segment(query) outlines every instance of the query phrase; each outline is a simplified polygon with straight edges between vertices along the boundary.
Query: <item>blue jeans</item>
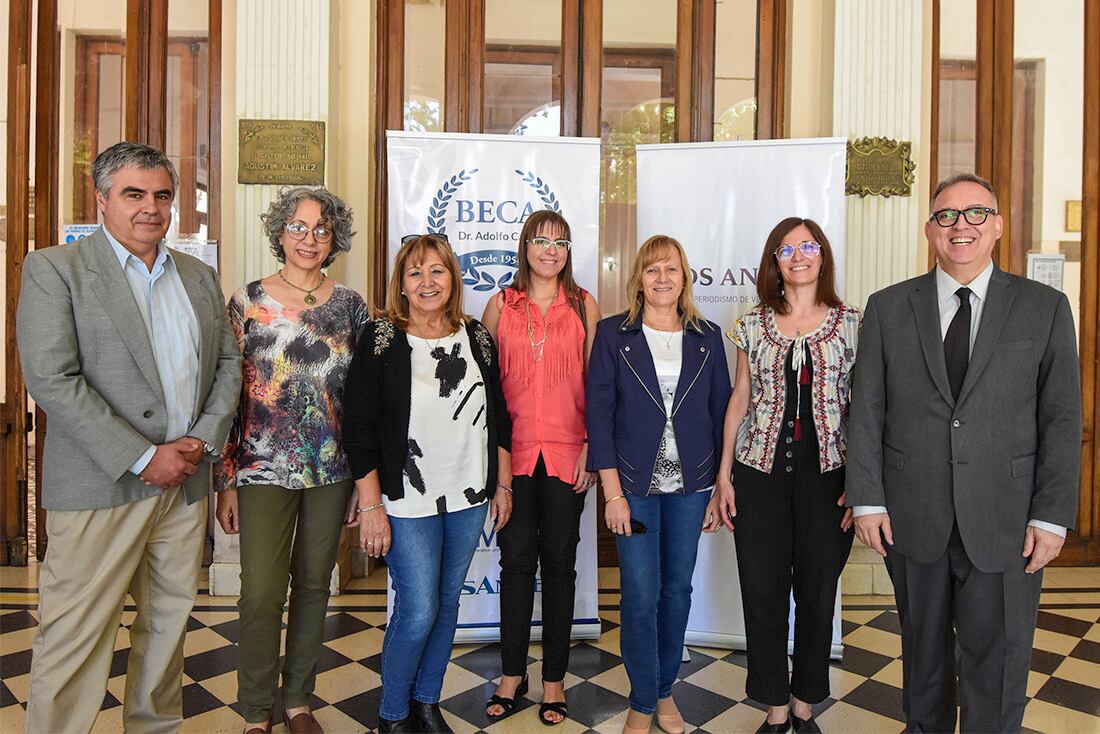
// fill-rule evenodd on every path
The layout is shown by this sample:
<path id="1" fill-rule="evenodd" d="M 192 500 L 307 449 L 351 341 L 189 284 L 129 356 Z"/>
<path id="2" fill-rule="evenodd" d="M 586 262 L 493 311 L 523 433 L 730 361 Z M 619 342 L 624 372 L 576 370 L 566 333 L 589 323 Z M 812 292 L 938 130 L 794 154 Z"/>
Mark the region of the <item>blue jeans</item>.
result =
<path id="1" fill-rule="evenodd" d="M 460 593 L 483 528 L 488 508 L 488 503 L 465 510 L 422 518 L 390 518 L 392 545 L 386 559 L 395 593 L 394 606 L 385 634 L 382 655 L 382 695 L 379 716 L 388 720 L 401 720 L 408 716 L 410 697 L 422 703 L 438 703 L 457 623 Z"/>
<path id="2" fill-rule="evenodd" d="M 692 581 L 702 523 L 711 492 L 703 491 L 686 495 L 676 494 L 626 495 L 632 518 L 647 525 L 645 534 L 616 535 L 620 569 L 621 601 L 621 652 L 631 685 L 629 704 L 632 709 L 644 714 L 654 713 L 658 699 L 670 696 L 681 662 L 684 639 L 691 602 Z"/>

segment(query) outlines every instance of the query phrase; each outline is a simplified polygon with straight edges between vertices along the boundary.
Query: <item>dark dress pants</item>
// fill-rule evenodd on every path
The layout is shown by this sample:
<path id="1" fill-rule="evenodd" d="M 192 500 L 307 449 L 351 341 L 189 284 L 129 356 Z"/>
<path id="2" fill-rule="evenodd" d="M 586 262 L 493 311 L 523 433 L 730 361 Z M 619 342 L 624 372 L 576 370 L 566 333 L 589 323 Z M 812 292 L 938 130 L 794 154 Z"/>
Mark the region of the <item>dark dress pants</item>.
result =
<path id="1" fill-rule="evenodd" d="M 1032 646 L 1042 583 L 1042 571 L 1029 575 L 1023 571 L 1028 559 L 1020 557 L 1018 566 L 1001 573 L 984 573 L 972 565 L 956 527 L 942 556 L 931 564 L 918 563 L 887 547 L 886 563 L 893 582 L 897 607 L 902 626 L 903 702 L 908 731 L 955 732 L 957 675 L 961 732 L 1019 732 L 1022 726 Z"/>
<path id="2" fill-rule="evenodd" d="M 513 476 L 513 510 L 509 521 L 497 536 L 501 552 L 501 590 L 500 597 L 502 674 L 512 676 L 524 675 L 526 671 L 537 569 L 541 568 L 540 579 L 542 610 L 543 681 L 562 682 L 567 669 L 574 607 L 576 550 L 579 540 L 579 524 L 586 493 L 574 493 L 571 485 L 547 474 L 541 453 L 531 476 Z"/>

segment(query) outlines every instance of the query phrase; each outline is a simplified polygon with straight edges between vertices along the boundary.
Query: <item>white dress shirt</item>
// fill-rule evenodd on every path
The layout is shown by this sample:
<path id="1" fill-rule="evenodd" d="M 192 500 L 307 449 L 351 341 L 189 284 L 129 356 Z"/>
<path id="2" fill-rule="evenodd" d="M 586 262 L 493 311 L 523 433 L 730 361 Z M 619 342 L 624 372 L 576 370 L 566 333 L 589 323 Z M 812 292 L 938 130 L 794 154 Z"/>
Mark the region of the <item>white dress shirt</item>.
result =
<path id="1" fill-rule="evenodd" d="M 166 442 L 185 436 L 190 426 L 198 388 L 200 334 L 198 320 L 170 252 L 163 241 L 158 245 L 157 255 L 151 272 L 141 260 L 128 250 L 104 227 L 104 232 L 116 255 L 129 283 L 148 335 L 165 399 L 167 415 Z M 153 458 L 156 447 L 152 444 L 130 468 L 131 473 L 139 475 Z"/>
<path id="2" fill-rule="evenodd" d="M 941 338 L 945 338 L 951 322 L 962 303 L 955 292 L 963 286 L 937 266 L 936 271 L 936 285 L 940 316 Z M 971 354 L 973 349 L 994 266 L 991 260 L 985 269 L 967 285 L 971 292 L 969 300 L 971 305 L 970 342 L 969 347 Z M 1032 518 L 1028 525 L 1066 537 L 1067 531 L 1065 527 Z M 853 516 L 857 516 L 888 512 L 885 506 L 853 506 Z"/>

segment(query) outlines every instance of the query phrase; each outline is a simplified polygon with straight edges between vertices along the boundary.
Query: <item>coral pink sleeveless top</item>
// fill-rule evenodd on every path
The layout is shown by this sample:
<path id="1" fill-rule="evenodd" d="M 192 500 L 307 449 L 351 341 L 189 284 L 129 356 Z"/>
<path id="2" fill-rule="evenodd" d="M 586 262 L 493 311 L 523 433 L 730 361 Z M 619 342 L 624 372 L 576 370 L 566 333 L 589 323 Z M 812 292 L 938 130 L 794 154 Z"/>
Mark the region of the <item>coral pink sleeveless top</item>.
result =
<path id="1" fill-rule="evenodd" d="M 545 318 L 537 305 L 528 305 L 527 294 L 508 288 L 498 296 L 502 305 L 498 334 L 502 388 L 512 420 L 512 470 L 515 475 L 533 475 L 540 452 L 543 457 L 548 475 L 569 483 L 573 483 L 573 471 L 585 439 L 584 411 L 585 407 L 584 372 L 585 328 L 561 287 Z"/>

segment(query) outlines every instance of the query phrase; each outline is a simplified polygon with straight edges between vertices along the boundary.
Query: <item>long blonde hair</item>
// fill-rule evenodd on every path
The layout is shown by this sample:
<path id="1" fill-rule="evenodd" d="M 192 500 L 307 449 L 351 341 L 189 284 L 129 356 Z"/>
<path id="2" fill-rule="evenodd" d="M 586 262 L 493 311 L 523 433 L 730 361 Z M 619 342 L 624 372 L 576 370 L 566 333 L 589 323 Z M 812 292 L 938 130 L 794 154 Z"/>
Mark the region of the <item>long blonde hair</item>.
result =
<path id="1" fill-rule="evenodd" d="M 675 239 L 666 235 L 654 235 L 646 240 L 639 249 L 627 287 L 627 293 L 634 294 L 627 313 L 627 323 L 634 324 L 640 318 L 644 304 L 644 296 L 642 290 L 642 277 L 645 269 L 656 261 L 672 257 L 670 250 L 674 250 L 680 262 L 684 280 L 683 289 L 678 300 L 678 309 L 682 324 L 701 332 L 705 319 L 695 305 L 692 287 L 692 272 L 685 252 L 681 244 Z"/>
<path id="2" fill-rule="evenodd" d="M 409 321 L 409 306 L 407 297 L 402 293 L 403 288 L 402 283 L 404 273 L 409 264 L 423 263 L 427 250 L 434 250 L 438 255 L 451 275 L 451 292 L 445 306 L 445 311 L 450 327 L 456 330 L 464 324 L 468 318 L 463 309 L 463 285 L 456 256 L 447 241 L 440 237 L 428 234 L 416 238 L 402 245 L 396 256 L 388 285 L 386 308 L 383 315 L 400 328 L 406 329 Z"/>

